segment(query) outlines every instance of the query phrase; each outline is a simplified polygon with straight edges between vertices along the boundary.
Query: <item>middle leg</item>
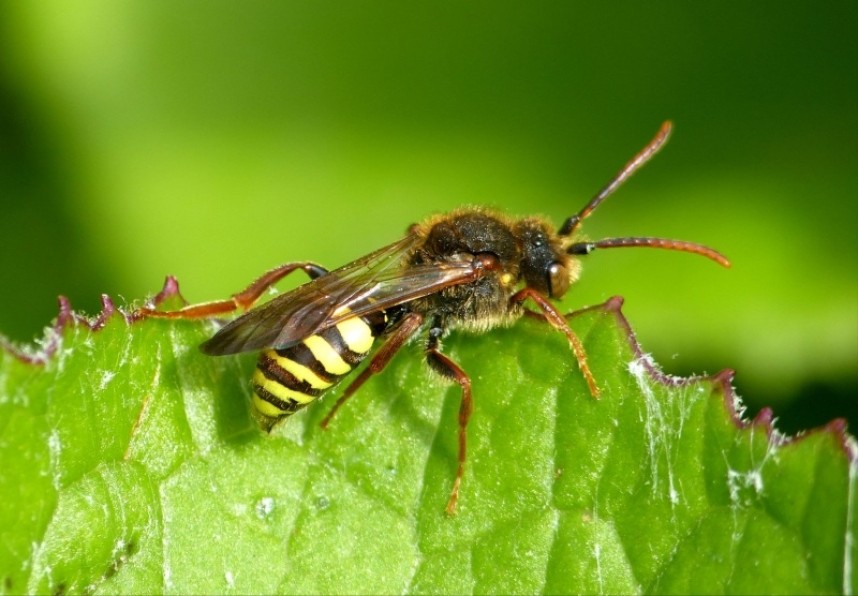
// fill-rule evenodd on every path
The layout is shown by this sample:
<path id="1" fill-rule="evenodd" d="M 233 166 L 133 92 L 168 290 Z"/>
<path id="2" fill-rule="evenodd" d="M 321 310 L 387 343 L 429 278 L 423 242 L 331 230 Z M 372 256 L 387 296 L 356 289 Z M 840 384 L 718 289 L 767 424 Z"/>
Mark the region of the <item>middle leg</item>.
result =
<path id="1" fill-rule="evenodd" d="M 447 515 L 454 515 L 456 509 L 467 453 L 467 426 L 473 410 L 471 387 L 471 381 L 468 375 L 457 363 L 441 352 L 439 347 L 440 339 L 444 332 L 444 328 L 436 324 L 430 330 L 426 353 L 427 361 L 431 368 L 446 378 L 456 383 L 461 387 L 462 395 L 459 412 L 458 455 L 457 471 L 446 509 Z"/>
<path id="2" fill-rule="evenodd" d="M 378 350 L 369 363 L 346 389 L 336 402 L 334 406 L 321 422 L 322 428 L 326 428 L 335 414 L 342 406 L 362 385 L 369 377 L 382 371 L 398 351 L 420 328 L 423 322 L 423 316 L 417 313 L 410 313 L 403 318 L 388 339 Z"/>

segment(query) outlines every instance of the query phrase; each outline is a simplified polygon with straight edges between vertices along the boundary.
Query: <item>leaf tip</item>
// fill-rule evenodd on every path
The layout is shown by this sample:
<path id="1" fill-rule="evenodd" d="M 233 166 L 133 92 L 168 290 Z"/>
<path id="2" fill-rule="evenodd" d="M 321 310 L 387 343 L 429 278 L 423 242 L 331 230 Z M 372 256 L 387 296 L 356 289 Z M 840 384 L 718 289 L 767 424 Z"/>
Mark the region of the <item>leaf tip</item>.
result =
<path id="1" fill-rule="evenodd" d="M 101 294 L 102 309 L 95 315 L 91 316 L 75 311 L 69 298 L 64 295 L 58 295 L 58 313 L 50 325 L 44 328 L 43 338 L 35 340 L 34 345 L 23 344 L 19 345 L 0 334 L 0 349 L 26 364 L 35 365 L 44 365 L 58 349 L 63 332 L 68 328 L 80 325 L 92 331 L 97 331 L 103 328 L 112 316 L 121 315 L 126 323 L 131 323 L 143 318 L 135 313 L 123 311 L 108 294 Z M 170 299 L 176 299 L 184 303 L 186 302 L 179 292 L 179 284 L 176 278 L 170 275 L 166 277 L 163 287 L 152 300 L 156 306 Z"/>
<path id="2" fill-rule="evenodd" d="M 176 277 L 172 275 L 167 275 L 162 288 L 153 299 L 154 305 L 157 306 L 169 299 L 174 297 L 180 299 L 183 303 L 185 301 L 180 292 L 179 283 Z"/>
<path id="3" fill-rule="evenodd" d="M 752 421 L 753 425 L 768 427 L 772 426 L 774 422 L 774 417 L 773 410 L 769 407 L 764 407 L 757 414 Z"/>
<path id="4" fill-rule="evenodd" d="M 621 312 L 625 300 L 622 296 L 616 295 L 609 298 L 603 305 L 603 307 L 606 311 L 618 313 Z"/>
<path id="5" fill-rule="evenodd" d="M 824 426 L 821 430 L 824 432 L 832 432 L 838 439 L 842 449 L 851 463 L 858 461 L 858 444 L 848 431 L 848 421 L 844 418 L 836 418 Z"/>

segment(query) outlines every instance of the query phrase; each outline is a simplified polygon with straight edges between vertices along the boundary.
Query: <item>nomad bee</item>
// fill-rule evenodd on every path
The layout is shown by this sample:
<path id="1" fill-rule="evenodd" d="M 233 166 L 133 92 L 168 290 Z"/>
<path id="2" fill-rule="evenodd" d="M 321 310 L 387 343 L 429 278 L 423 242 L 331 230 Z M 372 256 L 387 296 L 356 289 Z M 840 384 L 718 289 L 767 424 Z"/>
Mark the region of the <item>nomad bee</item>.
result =
<path id="1" fill-rule="evenodd" d="M 420 333 L 424 337 L 426 362 L 437 373 L 461 387 L 458 436 L 458 467 L 446 510 L 454 513 L 466 459 L 468 421 L 472 412 L 471 382 L 465 370 L 441 351 L 440 340 L 453 328 L 483 331 L 512 322 L 526 312 L 524 304 L 530 301 L 549 324 L 565 335 L 592 396 L 599 396 L 599 387 L 590 370 L 582 344 L 550 299 L 560 299 L 580 274 L 579 257 L 599 248 L 650 247 L 696 253 L 729 267 L 727 259 L 713 249 L 693 243 L 649 237 L 612 238 L 591 242 L 576 237 L 580 224 L 607 197 L 665 144 L 672 127 L 667 121 L 652 140 L 580 212 L 568 218 L 556 232 L 542 217 L 512 219 L 484 208 L 465 208 L 412 225 L 404 238 L 331 272 L 312 262 L 288 263 L 268 272 L 231 299 L 189 306 L 174 312 L 142 311 L 149 315 L 172 318 L 202 318 L 250 308 L 268 288 L 295 270 L 303 270 L 312 280 L 232 320 L 200 347 L 208 355 L 226 355 L 258 350 L 261 354 L 252 378 L 254 414 L 265 430 L 322 396 L 372 354 L 367 366 L 355 377 L 324 420 L 325 427 L 338 409 L 372 375 L 381 372 L 404 344 Z"/>

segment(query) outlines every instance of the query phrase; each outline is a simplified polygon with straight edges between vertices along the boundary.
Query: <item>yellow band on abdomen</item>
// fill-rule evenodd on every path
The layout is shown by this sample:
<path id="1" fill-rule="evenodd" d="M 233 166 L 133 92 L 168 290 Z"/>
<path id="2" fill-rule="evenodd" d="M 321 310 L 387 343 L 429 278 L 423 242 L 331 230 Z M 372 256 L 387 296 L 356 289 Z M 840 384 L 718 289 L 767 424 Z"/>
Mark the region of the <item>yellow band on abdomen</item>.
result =
<path id="1" fill-rule="evenodd" d="M 253 384 L 260 387 L 275 397 L 285 402 L 297 402 L 301 404 L 307 404 L 316 399 L 316 397 L 291 389 L 276 381 L 266 378 L 260 369 L 256 369 L 252 378 Z M 280 411 L 277 415 L 283 415 Z"/>
<path id="2" fill-rule="evenodd" d="M 318 335 L 313 335 L 303 340 L 303 344 L 310 350 L 313 355 L 328 373 L 339 376 L 344 375 L 351 371 L 351 368 L 325 339 Z"/>
<path id="3" fill-rule="evenodd" d="M 322 379 L 308 367 L 298 363 L 287 356 L 279 356 L 275 350 L 270 350 L 265 353 L 279 366 L 291 374 L 299 381 L 304 381 L 313 388 L 323 390 L 331 387 L 334 383 Z"/>
<path id="4" fill-rule="evenodd" d="M 359 354 L 365 354 L 369 352 L 374 342 L 374 337 L 371 329 L 367 323 L 359 318 L 355 317 L 344 320 L 337 324 L 336 328 L 339 332 L 348 348 L 352 351 Z"/>

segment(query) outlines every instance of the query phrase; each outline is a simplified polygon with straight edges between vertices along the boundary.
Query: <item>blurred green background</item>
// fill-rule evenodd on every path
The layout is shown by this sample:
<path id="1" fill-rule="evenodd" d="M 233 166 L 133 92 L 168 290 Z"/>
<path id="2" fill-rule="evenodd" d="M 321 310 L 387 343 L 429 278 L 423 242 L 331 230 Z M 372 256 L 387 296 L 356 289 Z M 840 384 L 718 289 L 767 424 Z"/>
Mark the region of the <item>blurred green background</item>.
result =
<path id="1" fill-rule="evenodd" d="M 56 313 L 56 295 L 67 294 L 77 308 L 95 314 L 101 292 L 130 301 L 157 292 L 166 273 L 177 275 L 188 300 L 224 298 L 276 263 L 309 258 L 334 267 L 399 237 L 411 221 L 464 204 L 490 204 L 514 214 L 543 213 L 559 223 L 581 205 L 670 118 L 676 125 L 669 147 L 586 222 L 588 236 L 657 235 L 699 241 L 718 248 L 734 261 L 730 271 L 691 255 L 646 250 L 602 251 L 586 257 L 584 274 L 562 305 L 569 310 L 620 294 L 640 341 L 671 374 L 737 369 L 736 385 L 753 410 L 771 404 L 786 431 L 814 426 L 838 415 L 858 418 L 858 2 L 828 2 L 492 3 L 308 2 L 2 2 L 0 14 L 0 331 L 17 342 L 37 337 Z"/>

